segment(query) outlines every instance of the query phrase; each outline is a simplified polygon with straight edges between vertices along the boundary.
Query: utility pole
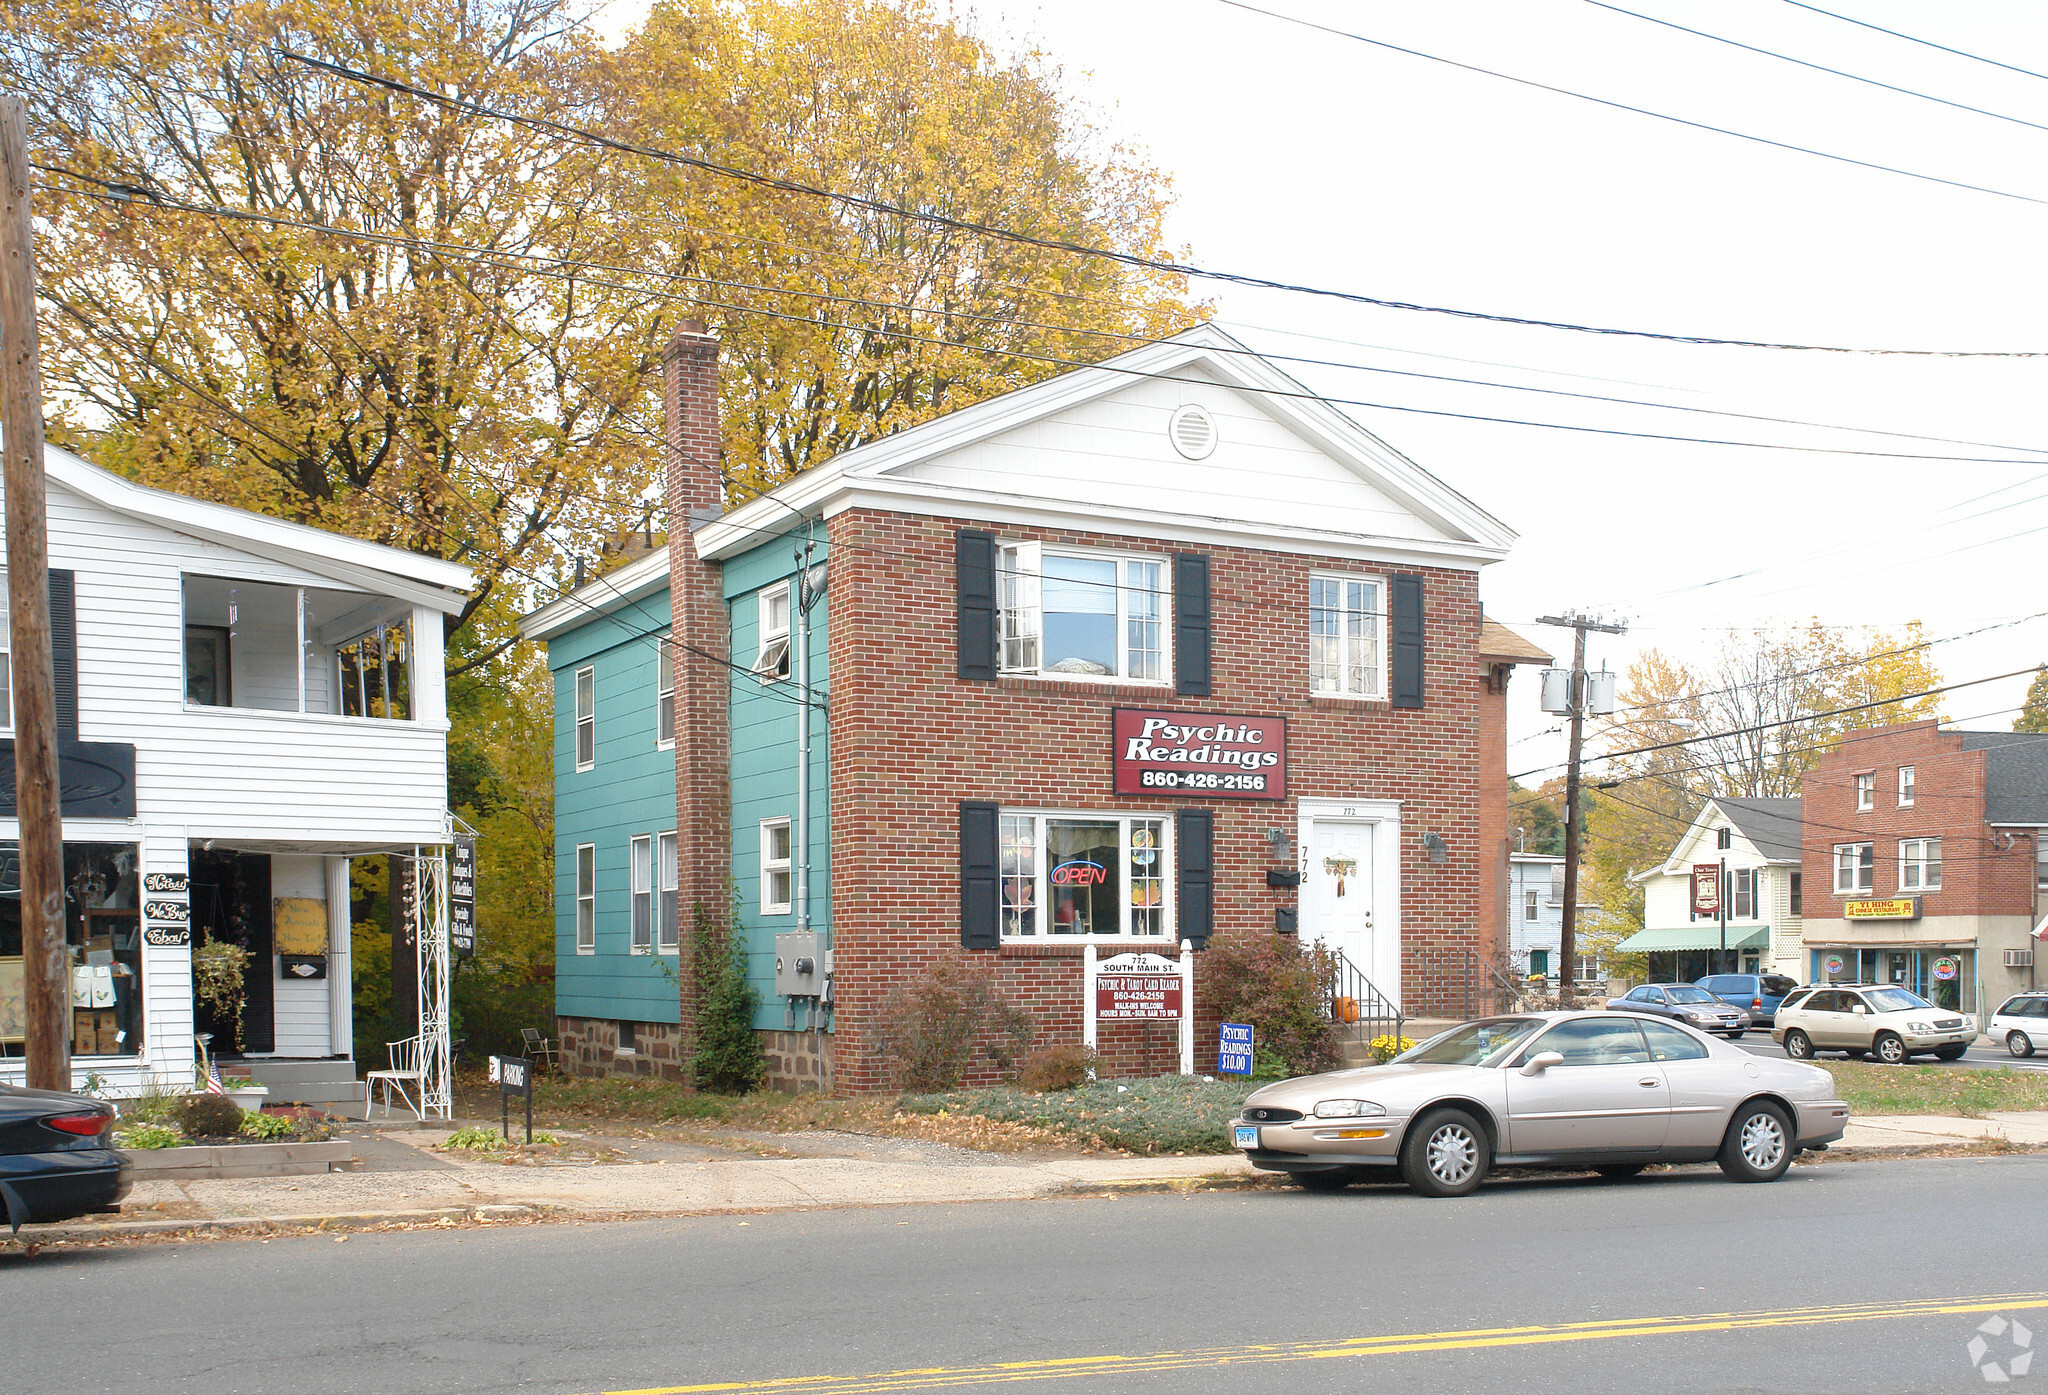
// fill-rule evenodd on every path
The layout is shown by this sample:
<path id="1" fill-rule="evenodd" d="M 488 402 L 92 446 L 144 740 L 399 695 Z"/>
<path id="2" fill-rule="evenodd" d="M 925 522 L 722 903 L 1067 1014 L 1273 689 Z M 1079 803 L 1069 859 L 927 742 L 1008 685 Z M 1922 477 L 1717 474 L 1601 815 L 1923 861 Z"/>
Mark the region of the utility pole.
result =
<path id="1" fill-rule="evenodd" d="M 1611 687 L 1605 692 L 1597 709 L 1591 702 L 1585 662 L 1586 636 L 1589 630 L 1619 635 L 1627 630 L 1625 624 L 1604 622 L 1582 614 L 1539 617 L 1538 624 L 1572 628 L 1575 633 L 1573 661 L 1565 710 L 1569 716 L 1569 753 L 1564 817 L 1565 860 L 1560 951 L 1560 1004 L 1575 1007 L 1577 902 L 1581 833 L 1580 800 L 1584 716 L 1591 710 L 1602 714 L 1613 711 Z"/>
<path id="2" fill-rule="evenodd" d="M 26 107 L 17 97 L 0 97 L 0 319 L 0 430 L 4 430 L 5 517 L 24 974 L 26 1083 L 30 1088 L 70 1091 L 69 966 L 65 942 L 61 808 L 50 634 L 44 453 Z"/>

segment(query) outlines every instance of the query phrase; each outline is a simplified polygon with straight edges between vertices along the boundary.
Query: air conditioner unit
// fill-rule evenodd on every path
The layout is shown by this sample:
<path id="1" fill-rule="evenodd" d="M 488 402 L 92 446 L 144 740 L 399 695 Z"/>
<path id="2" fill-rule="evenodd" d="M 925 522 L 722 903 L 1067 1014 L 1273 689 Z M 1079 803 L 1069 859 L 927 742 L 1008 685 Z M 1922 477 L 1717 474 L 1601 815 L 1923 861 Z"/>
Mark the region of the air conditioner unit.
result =
<path id="1" fill-rule="evenodd" d="M 2004 953 L 2004 966 L 2010 968 L 2023 968 L 2032 967 L 2034 960 L 2034 952 L 2030 949 L 2006 949 Z"/>

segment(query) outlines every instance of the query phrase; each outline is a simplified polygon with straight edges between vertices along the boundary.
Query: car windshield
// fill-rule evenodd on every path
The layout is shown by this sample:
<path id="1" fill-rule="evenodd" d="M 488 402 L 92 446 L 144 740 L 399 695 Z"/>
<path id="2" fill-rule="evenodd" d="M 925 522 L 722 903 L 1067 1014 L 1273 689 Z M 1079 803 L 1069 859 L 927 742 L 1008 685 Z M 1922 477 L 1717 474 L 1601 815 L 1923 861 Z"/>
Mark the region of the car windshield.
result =
<path id="1" fill-rule="evenodd" d="M 1888 987 L 1867 991 L 1864 996 L 1876 1011 L 1882 1012 L 1901 1011 L 1917 1009 L 1931 1010 L 1933 1005 L 1917 995 L 1900 988 Z"/>
<path id="2" fill-rule="evenodd" d="M 1469 1023 L 1438 1036 L 1394 1058 L 1396 1062 L 1407 1064 L 1487 1065 L 1496 1063 L 1544 1025 L 1542 1019 L 1508 1018 Z"/>
<path id="3" fill-rule="evenodd" d="M 1687 985 L 1668 988 L 1665 992 L 1672 1003 L 1687 1004 L 1710 1003 L 1717 1001 L 1713 995 L 1698 987 Z"/>

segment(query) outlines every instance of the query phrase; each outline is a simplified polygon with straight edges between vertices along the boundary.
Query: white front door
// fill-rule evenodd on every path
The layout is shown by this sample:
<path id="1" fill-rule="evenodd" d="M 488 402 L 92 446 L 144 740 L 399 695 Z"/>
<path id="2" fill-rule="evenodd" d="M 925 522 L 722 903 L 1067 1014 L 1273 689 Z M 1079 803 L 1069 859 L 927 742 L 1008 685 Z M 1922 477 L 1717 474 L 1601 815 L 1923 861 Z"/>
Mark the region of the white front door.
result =
<path id="1" fill-rule="evenodd" d="M 1303 930 L 1315 941 L 1342 952 L 1353 967 L 1377 984 L 1381 978 L 1374 923 L 1374 826 L 1371 822 L 1317 819 L 1310 824 L 1303 892 L 1308 924 Z"/>

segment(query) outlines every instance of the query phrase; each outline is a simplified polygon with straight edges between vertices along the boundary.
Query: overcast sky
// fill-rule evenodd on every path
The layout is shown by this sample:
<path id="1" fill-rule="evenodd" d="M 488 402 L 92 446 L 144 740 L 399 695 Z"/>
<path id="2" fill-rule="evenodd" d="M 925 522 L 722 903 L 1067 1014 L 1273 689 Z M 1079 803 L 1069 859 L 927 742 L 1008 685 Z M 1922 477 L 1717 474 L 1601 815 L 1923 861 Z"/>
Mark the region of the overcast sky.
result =
<path id="1" fill-rule="evenodd" d="M 1196 264 L 1385 298 L 1534 319 L 1693 336 L 1880 349 L 2048 351 L 2048 81 L 1857 27 L 1780 0 L 1623 0 L 1629 10 L 1994 113 L 1983 116 L 1757 55 L 1579 0 L 1439 0 L 1426 4 L 1257 0 L 1262 6 L 1398 46 L 1659 113 L 1999 192 L 1979 192 L 1756 144 L 1477 74 L 1206 0 L 976 0 L 966 21 L 1002 49 L 1034 42 L 1062 66 L 1066 86 L 1175 179 L 1171 234 Z M 2039 559 L 2048 553 L 2048 359 L 1887 356 L 1682 345 L 1368 308 L 1296 294 L 1212 288 L 1220 323 L 1265 352 L 1974 442 L 1917 441 L 1284 363 L 1320 393 L 1377 404 L 1344 410 L 1519 531 L 1515 552 L 1481 579 L 1488 612 L 1568 656 L 1569 633 L 1533 626 L 1534 617 L 1577 606 L 1628 619 L 1630 634 L 1591 650 L 1619 671 L 1642 646 L 1699 655 L 1726 629 L 1793 621 L 1893 627 L 1917 618 L 1940 637 L 2048 611 Z M 2048 5 L 2012 0 L 1817 0 L 1836 12 L 2048 75 Z M 1932 656 L 1950 682 L 2015 670 L 2048 658 L 2047 617 L 1936 647 Z M 1401 407 L 1627 431 L 1975 458 L 1962 463 L 1673 442 L 1433 417 Z M 1560 758 L 1528 675 L 1511 689 L 1511 772 Z M 2008 727 L 2024 678 L 1950 694 L 1946 714 L 1967 727 Z M 638 0 L 618 0 L 606 24 L 632 23 Z"/>

